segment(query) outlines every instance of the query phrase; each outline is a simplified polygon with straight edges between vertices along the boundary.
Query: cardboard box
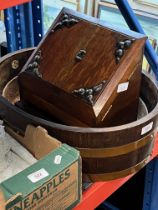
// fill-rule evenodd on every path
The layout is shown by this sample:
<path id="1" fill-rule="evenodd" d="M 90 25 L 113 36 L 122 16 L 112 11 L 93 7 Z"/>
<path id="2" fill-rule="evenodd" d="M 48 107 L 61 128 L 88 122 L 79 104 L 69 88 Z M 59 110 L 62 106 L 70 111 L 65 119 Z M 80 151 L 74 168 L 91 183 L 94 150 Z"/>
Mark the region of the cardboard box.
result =
<path id="1" fill-rule="evenodd" d="M 80 202 L 81 196 L 81 161 L 79 153 L 77 150 L 65 144 L 62 144 L 57 140 L 49 136 L 46 130 L 40 127 L 35 128 L 32 126 L 28 126 L 24 138 L 17 134 L 13 131 L 8 128 L 8 132 L 25 146 L 29 150 L 30 150 L 39 161 L 21 172 L 5 181 L 0 184 L 0 188 L 4 194 L 6 202 L 6 210 L 57 210 L 72 209 L 76 204 Z"/>

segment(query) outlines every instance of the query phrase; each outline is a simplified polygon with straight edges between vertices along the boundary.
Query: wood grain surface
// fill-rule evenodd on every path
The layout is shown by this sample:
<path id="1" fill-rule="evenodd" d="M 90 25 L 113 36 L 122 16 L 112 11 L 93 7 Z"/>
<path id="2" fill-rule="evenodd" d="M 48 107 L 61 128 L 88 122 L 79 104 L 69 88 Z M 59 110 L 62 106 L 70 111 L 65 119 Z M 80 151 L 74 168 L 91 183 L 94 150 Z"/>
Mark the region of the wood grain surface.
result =
<path id="1" fill-rule="evenodd" d="M 131 31 L 131 36 L 127 33 L 120 32 L 111 28 L 106 27 L 100 24 L 96 24 L 97 20 L 91 21 L 90 17 L 85 18 L 82 14 L 76 13 L 72 11 L 63 9 L 44 38 L 41 42 L 24 67 L 19 77 L 20 90 L 21 100 L 25 101 L 48 113 L 68 125 L 79 126 L 91 126 L 95 127 L 104 126 L 111 126 L 126 123 L 119 115 L 129 114 L 125 109 L 130 109 L 129 118 L 132 121 L 136 119 L 137 112 L 141 78 L 141 68 L 144 45 L 146 37 L 134 35 Z M 75 90 L 81 88 L 90 88 L 99 84 L 104 80 L 107 81 L 99 93 L 94 95 L 92 105 L 82 98 L 71 93 Z M 41 59 L 38 69 L 42 77 L 42 79 L 29 72 L 25 72 L 27 68 L 34 60 L 39 51 L 41 52 Z M 116 62 L 116 52 L 119 41 L 134 40 L 128 49 L 123 50 L 124 54 L 121 58 L 119 63 Z M 65 13 L 79 22 L 70 27 L 64 27 L 55 31 L 56 25 L 60 23 L 62 18 Z M 117 90 L 119 83 L 130 82 L 130 90 L 119 94 Z M 78 61 L 76 56 L 80 50 L 85 50 L 86 53 L 82 60 Z M 134 74 L 135 70 L 138 73 Z M 109 110 L 112 105 L 112 109 Z"/>
<path id="2" fill-rule="evenodd" d="M 52 120 L 48 120 L 43 118 L 38 117 L 38 112 L 34 115 L 26 112 L 20 108 L 9 102 L 4 97 L 0 96 L 0 115 L 7 125 L 8 125 L 13 129 L 24 135 L 26 128 L 29 124 L 36 125 L 34 126 L 40 125 L 47 129 L 50 134 L 65 143 L 78 148 L 83 151 L 87 148 L 86 157 L 83 153 L 83 172 L 88 174 L 91 178 L 91 180 L 106 180 L 121 177 L 137 171 L 147 163 L 153 147 L 155 131 L 158 124 L 158 90 L 156 86 L 149 76 L 142 74 L 141 89 L 140 95 L 147 107 L 149 114 L 136 121 L 126 124 L 120 126 L 112 127 L 95 128 L 89 127 L 86 128 L 70 126 L 65 125 Z M 12 56 L 6 56 L 6 66 L 8 66 Z M 144 133 L 142 133 L 142 129 L 149 125 L 153 125 Z M 88 154 L 88 150 L 94 150 L 95 155 Z M 98 155 L 97 150 L 106 150 Z M 18 57 L 18 53 L 15 53 L 14 58 Z M 111 153 L 107 155 L 107 150 Z M 0 64 L 0 70 L 1 68 L 1 62 Z M 3 66 L 4 68 L 4 64 L 2 61 Z"/>

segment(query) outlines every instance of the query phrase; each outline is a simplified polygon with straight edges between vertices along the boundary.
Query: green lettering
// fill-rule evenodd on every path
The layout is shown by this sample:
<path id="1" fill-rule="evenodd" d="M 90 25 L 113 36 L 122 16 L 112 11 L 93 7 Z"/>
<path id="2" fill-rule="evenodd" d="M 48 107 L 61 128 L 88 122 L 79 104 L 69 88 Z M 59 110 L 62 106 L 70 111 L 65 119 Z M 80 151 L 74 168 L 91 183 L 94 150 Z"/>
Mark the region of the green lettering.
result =
<path id="1" fill-rule="evenodd" d="M 59 175 L 59 183 L 65 182 L 64 181 L 64 174 L 63 173 Z"/>
<path id="2" fill-rule="evenodd" d="M 71 174 L 70 173 L 70 169 L 67 169 L 65 172 L 65 180 L 69 178 Z"/>
<path id="3" fill-rule="evenodd" d="M 50 191 L 51 186 L 52 188 L 52 182 L 51 182 L 47 184 L 47 193 L 51 192 Z"/>
<path id="4" fill-rule="evenodd" d="M 38 193 L 34 193 L 32 199 L 32 203 L 31 204 L 35 203 L 33 202 L 39 200 L 39 198 L 37 194 Z"/>
<path id="5" fill-rule="evenodd" d="M 40 191 L 40 198 L 43 197 L 44 192 L 46 191 L 46 187 L 45 186 L 41 188 Z"/>
<path id="6" fill-rule="evenodd" d="M 53 184 L 54 188 L 58 186 L 60 183 L 61 182 L 57 182 L 57 179 L 53 179 Z"/>
<path id="7" fill-rule="evenodd" d="M 29 207 L 30 205 L 29 201 L 29 197 L 25 199 L 24 200 L 24 209 Z"/>

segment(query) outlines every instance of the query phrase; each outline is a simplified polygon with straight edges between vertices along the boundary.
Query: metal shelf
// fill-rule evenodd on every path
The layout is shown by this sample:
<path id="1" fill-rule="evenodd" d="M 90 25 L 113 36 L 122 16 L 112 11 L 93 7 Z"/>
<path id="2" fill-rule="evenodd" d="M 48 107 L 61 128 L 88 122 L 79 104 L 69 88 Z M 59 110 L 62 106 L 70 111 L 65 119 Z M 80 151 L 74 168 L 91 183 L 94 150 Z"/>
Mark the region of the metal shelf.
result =
<path id="1" fill-rule="evenodd" d="M 34 0 L 34 1 L 20 5 L 7 9 L 4 10 L 5 23 L 7 40 L 8 52 L 12 52 L 20 49 L 25 48 L 36 46 L 37 46 L 43 36 L 43 5 L 41 0 Z"/>
<path id="2" fill-rule="evenodd" d="M 32 1 L 30 0 L 0 0 L 0 10 L 2 10 L 7 8 L 12 7 L 16 5 L 22 4 L 28 2 Z"/>

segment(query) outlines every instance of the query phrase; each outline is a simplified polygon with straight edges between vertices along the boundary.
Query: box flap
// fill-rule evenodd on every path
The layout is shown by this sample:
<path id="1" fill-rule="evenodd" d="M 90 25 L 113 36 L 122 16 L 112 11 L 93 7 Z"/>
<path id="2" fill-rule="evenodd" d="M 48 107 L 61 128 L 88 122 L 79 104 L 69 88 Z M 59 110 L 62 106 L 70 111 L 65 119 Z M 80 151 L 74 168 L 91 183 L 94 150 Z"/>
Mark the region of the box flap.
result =
<path id="1" fill-rule="evenodd" d="M 31 125 L 28 125 L 26 129 L 25 136 L 22 136 L 10 128 L 6 126 L 6 128 L 7 132 L 23 145 L 37 158 L 35 159 L 40 159 L 42 158 L 49 153 L 61 146 L 61 142 L 56 139 L 48 134 L 47 130 L 41 127 L 42 126 L 35 127 Z"/>

